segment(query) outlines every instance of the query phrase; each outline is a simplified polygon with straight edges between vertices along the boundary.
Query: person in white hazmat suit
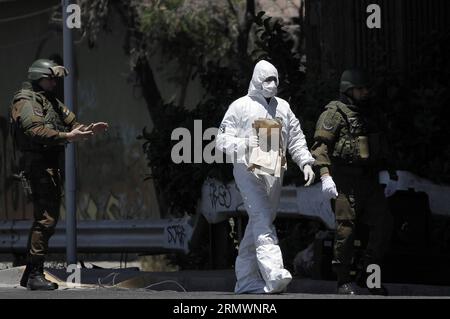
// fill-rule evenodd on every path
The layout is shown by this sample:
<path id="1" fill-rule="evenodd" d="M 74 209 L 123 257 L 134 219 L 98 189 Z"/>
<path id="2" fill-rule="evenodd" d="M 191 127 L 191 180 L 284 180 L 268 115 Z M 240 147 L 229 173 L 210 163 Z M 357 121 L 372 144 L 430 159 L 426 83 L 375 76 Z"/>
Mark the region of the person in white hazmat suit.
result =
<path id="1" fill-rule="evenodd" d="M 311 167 L 314 160 L 308 149 L 304 134 L 296 117 L 285 100 L 276 97 L 279 82 L 277 69 L 270 63 L 263 60 L 256 64 L 247 95 L 238 99 L 231 104 L 225 115 L 216 138 L 216 148 L 229 156 L 233 157 L 234 168 L 233 172 L 235 180 L 241 194 L 249 219 L 244 236 L 239 247 L 239 252 L 235 265 L 237 281 L 234 293 L 282 293 L 293 278 L 288 270 L 284 269 L 282 255 L 273 223 L 276 216 L 282 185 L 283 174 L 286 169 L 285 153 L 287 149 L 296 163 L 304 173 L 307 187 L 313 182 L 315 176 Z M 251 164 L 252 150 L 258 150 L 265 154 L 259 148 L 262 141 L 255 129 L 257 121 L 275 121 L 281 125 L 274 139 L 279 141 L 279 152 L 273 157 L 274 152 L 265 153 L 271 161 L 266 167 Z"/>

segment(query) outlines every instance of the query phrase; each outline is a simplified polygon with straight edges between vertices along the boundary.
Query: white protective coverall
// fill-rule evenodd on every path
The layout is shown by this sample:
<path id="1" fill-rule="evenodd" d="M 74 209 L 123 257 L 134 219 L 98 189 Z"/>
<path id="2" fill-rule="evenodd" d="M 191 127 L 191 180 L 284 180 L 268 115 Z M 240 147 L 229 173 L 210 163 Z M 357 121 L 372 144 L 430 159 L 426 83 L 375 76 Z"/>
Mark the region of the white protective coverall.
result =
<path id="1" fill-rule="evenodd" d="M 246 139 L 253 134 L 252 125 L 256 119 L 262 118 L 273 119 L 277 118 L 282 120 L 282 146 L 283 154 L 288 150 L 294 160 L 302 170 L 306 164 L 312 165 L 314 160 L 308 149 L 304 134 L 296 117 L 285 100 L 277 97 L 272 97 L 269 104 L 262 94 L 262 84 L 268 77 L 275 77 L 278 86 L 278 73 L 275 67 L 267 61 L 261 61 L 256 64 L 247 95 L 238 99 L 231 104 L 225 115 L 216 138 L 216 148 L 230 156 L 235 156 L 233 174 L 237 185 L 240 191 L 249 219 L 244 236 L 240 244 L 239 251 L 235 266 L 237 281 L 235 288 L 235 293 L 278 293 L 284 291 L 292 279 L 291 274 L 284 268 L 282 256 L 273 222 L 276 216 L 281 191 L 284 168 L 280 178 L 269 175 L 260 175 L 248 170 L 248 153 Z"/>

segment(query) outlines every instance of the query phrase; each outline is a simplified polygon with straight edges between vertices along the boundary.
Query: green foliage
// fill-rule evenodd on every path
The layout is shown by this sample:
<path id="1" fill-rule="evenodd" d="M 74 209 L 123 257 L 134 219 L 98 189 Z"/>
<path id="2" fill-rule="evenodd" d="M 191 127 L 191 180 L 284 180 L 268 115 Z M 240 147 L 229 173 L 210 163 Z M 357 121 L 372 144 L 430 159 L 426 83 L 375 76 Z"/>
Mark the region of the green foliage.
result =
<path id="1" fill-rule="evenodd" d="M 145 40 L 150 51 L 155 48 L 162 49 L 163 55 L 169 59 L 175 59 L 184 64 L 194 65 L 205 64 L 212 60 L 216 61 L 225 57 L 236 41 L 238 31 L 233 26 L 237 25 L 236 17 L 230 10 L 229 6 L 224 6 L 222 2 L 167 0 L 152 1 L 142 12 L 140 31 L 145 35 Z"/>
<path id="2" fill-rule="evenodd" d="M 80 0 L 80 5 L 82 12 L 82 17 L 83 35 L 87 37 L 87 40 L 90 47 L 93 47 L 97 41 L 99 32 L 106 28 L 110 5 L 110 0 L 98 0 L 94 1 L 86 0 Z"/>

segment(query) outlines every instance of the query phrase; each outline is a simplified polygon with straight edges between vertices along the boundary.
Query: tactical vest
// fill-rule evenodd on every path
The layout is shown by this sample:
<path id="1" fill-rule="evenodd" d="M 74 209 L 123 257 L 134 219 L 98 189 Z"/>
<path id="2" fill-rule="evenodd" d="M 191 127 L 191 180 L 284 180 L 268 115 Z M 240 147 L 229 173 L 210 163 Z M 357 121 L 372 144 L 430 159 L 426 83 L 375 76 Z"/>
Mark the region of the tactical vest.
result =
<path id="1" fill-rule="evenodd" d="M 369 146 L 369 133 L 367 124 L 365 119 L 361 114 L 345 104 L 338 101 L 334 101 L 329 104 L 330 108 L 335 110 L 340 113 L 345 123 L 341 128 L 337 137 L 333 151 L 332 157 L 338 159 L 346 164 L 359 163 L 367 162 L 371 156 Z"/>
<path id="2" fill-rule="evenodd" d="M 59 131 L 66 132 L 68 129 L 64 122 L 62 113 L 61 115 L 57 99 L 52 102 L 41 93 L 28 89 L 22 89 L 16 93 L 13 99 L 11 106 L 13 105 L 21 100 L 25 100 L 30 101 L 33 105 L 38 104 L 42 109 L 45 127 Z M 22 151 L 44 151 L 50 148 L 49 146 L 33 142 L 24 132 L 20 122 L 16 122 L 10 117 L 11 125 L 11 131 L 15 146 Z"/>

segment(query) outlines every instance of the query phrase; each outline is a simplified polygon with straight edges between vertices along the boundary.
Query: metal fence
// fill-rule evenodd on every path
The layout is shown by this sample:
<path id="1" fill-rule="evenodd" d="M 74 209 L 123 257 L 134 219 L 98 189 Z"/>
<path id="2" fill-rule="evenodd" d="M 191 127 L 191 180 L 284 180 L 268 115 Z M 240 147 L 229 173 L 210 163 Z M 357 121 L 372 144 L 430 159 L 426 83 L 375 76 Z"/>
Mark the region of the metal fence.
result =
<path id="1" fill-rule="evenodd" d="M 192 227 L 187 218 L 175 220 L 164 219 L 148 220 L 121 220 L 79 221 L 77 225 L 77 251 L 81 253 L 114 253 L 118 252 L 143 253 L 188 252 L 188 244 L 192 235 Z M 14 220 L 10 221 L 0 221 L 0 253 L 26 253 L 28 236 L 33 221 L 27 220 Z M 49 242 L 50 252 L 64 252 L 66 245 L 65 227 L 64 223 L 59 223 L 54 234 Z"/>

